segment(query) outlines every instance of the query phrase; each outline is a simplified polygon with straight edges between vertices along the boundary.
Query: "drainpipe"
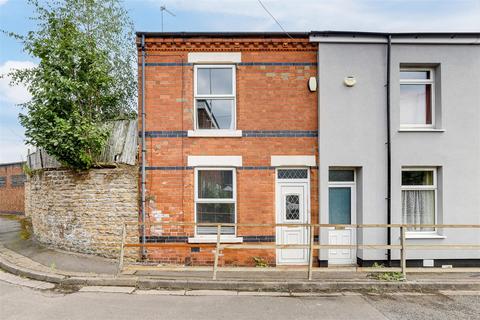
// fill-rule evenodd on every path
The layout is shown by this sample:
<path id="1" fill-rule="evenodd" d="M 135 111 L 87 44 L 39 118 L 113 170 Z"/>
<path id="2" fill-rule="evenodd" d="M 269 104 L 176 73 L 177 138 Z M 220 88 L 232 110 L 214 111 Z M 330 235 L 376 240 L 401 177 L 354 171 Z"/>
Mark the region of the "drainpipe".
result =
<path id="1" fill-rule="evenodd" d="M 391 82 L 390 84 L 391 62 L 391 35 L 387 35 L 387 68 L 386 97 L 387 137 L 387 202 L 387 224 L 391 224 L 391 131 L 390 107 L 390 90 Z M 387 245 L 391 245 L 391 229 L 389 226 L 387 229 Z M 388 267 L 391 267 L 391 249 L 387 249 L 387 261 Z"/>
<path id="2" fill-rule="evenodd" d="M 318 223 L 322 223 L 321 216 L 321 191 L 322 190 L 321 181 L 320 152 L 320 94 L 319 89 L 321 79 L 320 78 L 320 67 L 319 63 L 320 59 L 320 41 L 317 44 L 317 131 L 318 135 L 317 140 L 318 149 L 317 166 L 317 170 L 318 202 Z M 318 243 L 320 246 L 321 240 L 321 228 L 318 228 Z M 321 255 L 321 251 L 319 248 L 318 253 L 318 262 L 320 267 Z"/>
<path id="3" fill-rule="evenodd" d="M 141 158 L 141 211 L 142 225 L 141 229 L 142 237 L 142 244 L 146 244 L 146 237 L 145 230 L 146 232 L 145 223 L 145 199 L 146 174 L 145 170 L 146 160 L 145 132 L 145 114 L 146 116 L 145 109 L 145 59 L 146 55 L 145 48 L 145 36 L 146 35 L 142 34 L 141 44 L 142 60 L 142 106 L 141 119 L 142 121 L 141 138 L 142 153 Z M 146 252 L 144 245 L 141 249 L 142 253 L 142 257 L 145 258 Z"/>

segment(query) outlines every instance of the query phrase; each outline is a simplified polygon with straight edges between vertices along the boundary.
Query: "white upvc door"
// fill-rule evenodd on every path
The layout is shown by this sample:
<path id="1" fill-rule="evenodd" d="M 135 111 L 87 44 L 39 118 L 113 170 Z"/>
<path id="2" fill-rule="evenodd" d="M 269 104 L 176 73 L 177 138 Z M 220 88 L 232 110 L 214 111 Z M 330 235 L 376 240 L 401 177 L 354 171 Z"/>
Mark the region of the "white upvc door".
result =
<path id="1" fill-rule="evenodd" d="M 305 224 L 309 222 L 309 186 L 308 182 L 277 182 L 276 199 L 276 207 L 277 223 L 286 224 Z M 276 227 L 276 243 L 281 245 L 286 244 L 308 244 L 308 228 L 300 226 L 290 227 L 286 226 Z M 291 249 L 276 249 L 277 265 L 299 265 L 308 263 L 308 249 L 296 248 Z"/>
<path id="2" fill-rule="evenodd" d="M 355 187 L 354 183 L 336 183 L 329 186 L 329 224 L 356 224 L 356 204 Z M 328 238 L 329 244 L 342 245 L 352 245 L 356 243 L 356 229 L 347 227 L 343 228 L 341 227 L 336 229 L 331 227 L 328 231 Z M 356 249 L 341 248 L 339 249 L 328 249 L 328 261 L 329 265 L 348 265 L 356 263 Z"/>

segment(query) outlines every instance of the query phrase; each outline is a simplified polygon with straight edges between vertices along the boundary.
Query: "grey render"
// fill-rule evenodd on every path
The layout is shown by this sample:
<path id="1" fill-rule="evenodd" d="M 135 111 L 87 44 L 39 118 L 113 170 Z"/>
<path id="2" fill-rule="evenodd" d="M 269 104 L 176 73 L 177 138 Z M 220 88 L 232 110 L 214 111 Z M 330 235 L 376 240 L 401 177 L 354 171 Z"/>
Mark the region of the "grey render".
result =
<path id="1" fill-rule="evenodd" d="M 392 223 L 402 223 L 401 206 L 401 169 L 405 166 L 425 166 L 438 168 L 438 202 L 437 223 L 454 224 L 480 224 L 480 47 L 479 34 L 474 37 L 467 35 L 460 39 L 446 36 L 418 39 L 413 35 L 393 36 L 391 55 L 391 101 L 392 195 Z M 386 37 L 379 35 L 354 36 L 345 34 L 336 36 L 311 36 L 311 40 L 319 43 L 318 55 L 319 103 L 319 161 L 320 223 L 328 223 L 328 172 L 330 167 L 354 167 L 357 172 L 357 223 L 387 223 L 387 171 L 386 86 L 387 50 Z M 427 132 L 399 132 L 399 78 L 400 64 L 434 66 L 436 71 L 435 107 L 437 111 L 436 130 Z M 480 244 L 480 229 L 444 229 L 437 232 L 446 238 L 408 239 L 406 243 L 433 244 Z M 408 253 L 407 259 L 480 259 L 480 252 L 476 250 L 415 250 Z M 357 231 L 357 243 L 382 244 L 387 243 L 387 233 L 385 229 L 366 229 Z M 386 260 L 385 250 L 359 250 L 357 256 L 364 260 Z M 354 76 L 358 83 L 353 87 L 344 86 L 343 79 L 347 76 Z M 399 229 L 392 231 L 392 244 L 399 243 Z M 399 250 L 392 250 L 392 259 L 399 259 Z M 327 233 L 323 232 L 320 239 L 324 243 L 328 242 Z M 327 251 L 322 249 L 320 259 L 327 260 Z"/>

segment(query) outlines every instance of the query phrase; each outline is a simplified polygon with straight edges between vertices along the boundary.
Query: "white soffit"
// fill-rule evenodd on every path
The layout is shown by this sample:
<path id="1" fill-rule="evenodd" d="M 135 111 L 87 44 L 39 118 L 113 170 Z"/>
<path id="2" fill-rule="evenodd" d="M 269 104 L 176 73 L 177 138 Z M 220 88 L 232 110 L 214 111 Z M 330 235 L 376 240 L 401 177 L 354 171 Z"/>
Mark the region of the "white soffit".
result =
<path id="1" fill-rule="evenodd" d="M 242 167 L 242 156 L 188 156 L 188 166 L 195 167 L 203 166 L 210 167 Z"/>
<path id="2" fill-rule="evenodd" d="M 316 159 L 314 155 L 301 155 L 297 156 L 271 156 L 271 166 L 277 167 L 280 166 L 316 166 Z"/>
<path id="3" fill-rule="evenodd" d="M 429 36 L 418 37 L 403 35 L 392 35 L 391 42 L 393 44 L 467 44 L 480 45 L 480 37 L 476 36 L 466 36 L 453 38 L 449 37 L 439 37 Z M 310 42 L 330 43 L 375 43 L 386 44 L 388 43 L 387 36 L 337 36 L 333 36 L 312 35 L 308 38 Z"/>
<path id="4" fill-rule="evenodd" d="M 188 62 L 191 63 L 241 63 L 241 52 L 188 52 Z"/>

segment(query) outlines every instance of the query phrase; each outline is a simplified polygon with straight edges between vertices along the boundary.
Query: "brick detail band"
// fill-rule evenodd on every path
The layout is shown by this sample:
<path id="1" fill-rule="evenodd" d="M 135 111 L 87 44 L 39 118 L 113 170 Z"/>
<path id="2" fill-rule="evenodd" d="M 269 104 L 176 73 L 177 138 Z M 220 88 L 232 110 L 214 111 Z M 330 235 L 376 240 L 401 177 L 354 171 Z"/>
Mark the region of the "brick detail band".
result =
<path id="1" fill-rule="evenodd" d="M 318 131 L 314 130 L 312 131 L 290 130 L 275 130 L 270 131 L 254 130 L 256 131 L 248 130 L 243 130 L 242 133 L 242 137 L 313 137 L 311 138 L 318 137 Z M 161 137 L 165 138 L 170 138 L 187 137 L 187 131 L 146 131 L 145 136 L 149 138 L 157 138 Z M 142 134 L 139 132 L 139 136 Z"/>
<path id="2" fill-rule="evenodd" d="M 242 62 L 240 63 L 236 63 L 236 65 L 243 66 L 315 66 L 318 64 L 314 62 Z M 194 64 L 195 63 L 170 62 L 167 62 L 163 63 L 145 63 L 145 66 L 148 67 L 152 66 L 153 67 L 161 67 L 184 66 L 193 66 Z M 141 64 L 138 65 L 141 67 Z"/>
<path id="3" fill-rule="evenodd" d="M 307 131 L 287 130 L 277 130 L 273 131 L 243 131 L 242 133 L 242 137 L 318 137 L 318 131 L 314 130 L 315 131 Z"/>
<path id="4" fill-rule="evenodd" d="M 189 166 L 147 166 L 146 165 L 145 170 L 193 170 L 193 167 Z"/>
<path id="5" fill-rule="evenodd" d="M 188 237 L 186 236 L 146 236 L 146 243 L 188 243 Z M 263 236 L 257 235 L 250 235 L 248 236 L 240 236 L 243 238 L 243 242 L 249 242 L 247 243 L 258 242 L 276 242 L 275 235 L 267 236 L 261 235 Z M 314 241 L 318 241 L 318 235 L 314 235 Z M 141 237 L 139 237 L 139 241 L 141 242 Z"/>
<path id="6" fill-rule="evenodd" d="M 180 137 L 187 137 L 187 131 L 146 131 L 145 134 L 145 136 L 150 138 L 169 137 L 167 138 L 173 137 L 171 138 Z M 141 136 L 141 132 L 139 132 L 139 136 Z"/>
<path id="7" fill-rule="evenodd" d="M 147 236 L 146 239 L 146 243 L 187 243 L 188 241 L 188 237 L 186 236 Z M 255 235 L 252 235 L 248 236 L 240 236 L 243 237 L 243 242 L 275 242 L 275 236 L 265 236 Z M 139 237 L 139 241 L 141 242 L 141 237 Z"/>
<path id="8" fill-rule="evenodd" d="M 192 170 L 195 168 L 191 166 L 147 166 L 146 165 L 145 170 L 153 171 L 157 170 L 161 171 L 162 170 L 168 171 L 168 170 L 172 171 L 179 170 Z M 278 167 L 268 166 L 245 166 L 241 167 L 236 167 L 236 169 L 241 170 L 273 170 L 277 168 Z M 310 169 L 318 169 L 318 166 L 311 166 Z"/>

